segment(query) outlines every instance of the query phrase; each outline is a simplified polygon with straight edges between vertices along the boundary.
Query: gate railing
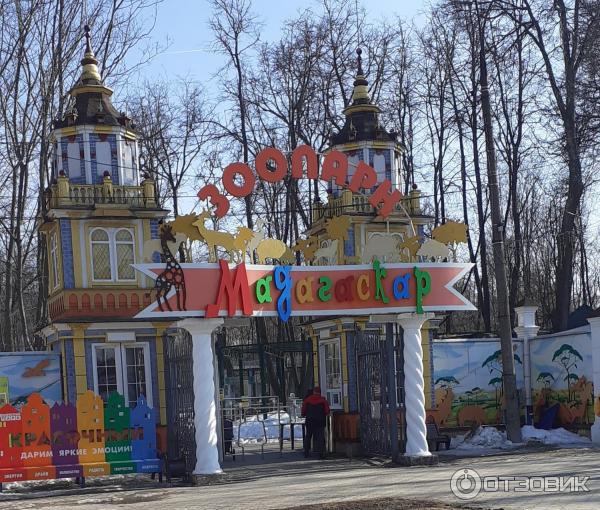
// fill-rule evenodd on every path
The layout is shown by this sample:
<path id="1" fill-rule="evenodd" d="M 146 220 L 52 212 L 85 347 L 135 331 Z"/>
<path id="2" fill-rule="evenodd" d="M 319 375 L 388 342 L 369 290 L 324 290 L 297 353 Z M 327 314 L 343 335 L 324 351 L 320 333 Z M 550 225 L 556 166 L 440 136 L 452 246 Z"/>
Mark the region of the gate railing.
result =
<path id="1" fill-rule="evenodd" d="M 241 449 L 243 457 L 247 449 L 259 448 L 262 456 L 266 445 L 270 444 L 276 444 L 280 447 L 281 425 L 289 422 L 289 415 L 281 404 L 277 396 L 260 397 L 221 398 L 222 428 L 222 450 L 224 454 L 236 455 L 236 449 Z"/>
<path id="2" fill-rule="evenodd" d="M 355 342 L 356 360 L 356 372 L 360 375 L 357 382 L 360 420 L 360 441 L 364 453 L 369 454 L 396 455 L 403 452 L 405 447 L 404 393 L 403 388 L 404 384 L 402 351 L 403 345 L 401 334 L 387 324 L 385 336 L 379 330 L 357 331 Z"/>
<path id="3" fill-rule="evenodd" d="M 165 370 L 165 382 L 167 413 L 167 422 L 169 426 L 167 455 L 169 459 L 174 460 L 179 459 L 185 462 L 185 469 L 187 473 L 192 473 L 196 462 L 196 445 L 195 441 L 193 377 L 192 350 L 192 341 L 189 333 L 180 333 L 169 338 L 168 342 L 164 342 Z"/>

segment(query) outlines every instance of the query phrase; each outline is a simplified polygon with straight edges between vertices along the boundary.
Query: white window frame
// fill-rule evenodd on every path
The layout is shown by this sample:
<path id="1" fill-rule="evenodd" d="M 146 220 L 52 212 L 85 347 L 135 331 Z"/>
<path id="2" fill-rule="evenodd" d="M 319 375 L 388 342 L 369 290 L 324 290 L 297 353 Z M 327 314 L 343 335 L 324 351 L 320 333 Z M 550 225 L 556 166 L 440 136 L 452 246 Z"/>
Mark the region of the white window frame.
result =
<path id="1" fill-rule="evenodd" d="M 127 138 L 124 138 L 121 143 L 120 148 L 120 184 L 123 185 L 138 186 L 139 184 L 137 165 L 133 165 L 136 160 L 136 147 L 137 145 L 135 141 Z"/>
<path id="2" fill-rule="evenodd" d="M 111 342 L 109 343 L 93 343 L 91 347 L 92 349 L 92 363 L 94 390 L 95 394 L 99 394 L 97 366 L 97 349 L 106 349 L 111 348 L 115 349 L 115 358 L 117 382 L 117 390 L 124 398 L 127 405 L 129 404 L 128 383 L 126 365 L 126 356 L 125 352 L 126 348 L 138 347 L 142 347 L 144 352 L 144 364 L 146 383 L 146 400 L 149 407 L 153 408 L 153 392 L 151 363 L 149 342 Z"/>
<path id="3" fill-rule="evenodd" d="M 120 394 L 123 394 L 123 385 L 122 376 L 123 374 L 121 358 L 121 351 L 120 344 L 96 343 L 91 345 L 92 351 L 92 364 L 94 388 L 95 394 L 99 394 L 97 361 L 97 349 L 114 349 L 115 353 L 115 359 L 117 390 Z"/>
<path id="4" fill-rule="evenodd" d="M 50 236 L 50 259 L 52 266 L 52 276 L 53 280 L 51 288 L 54 290 L 58 288 L 60 284 L 60 280 L 58 268 L 58 237 L 57 232 L 52 232 Z"/>
<path id="5" fill-rule="evenodd" d="M 114 227 L 110 228 L 102 227 L 95 227 L 90 229 L 89 234 L 89 240 L 91 267 L 91 276 L 93 282 L 102 283 L 127 282 L 136 282 L 137 280 L 134 271 L 134 277 L 130 279 L 119 278 L 118 271 L 117 244 L 131 244 L 133 255 L 133 263 L 136 264 L 135 229 L 127 227 Z M 102 243 L 102 241 L 92 241 L 92 235 L 96 230 L 101 230 L 107 233 L 108 237 L 109 253 L 109 262 L 111 275 L 111 279 L 97 279 L 94 275 L 94 266 L 93 243 Z M 123 230 L 129 232 L 131 236 L 131 243 L 122 241 L 117 241 L 116 238 L 117 233 Z"/>
<path id="6" fill-rule="evenodd" d="M 319 373 L 321 392 L 322 395 L 327 398 L 331 409 L 343 409 L 344 387 L 342 367 L 342 360 L 341 339 L 337 338 L 324 340 L 319 340 Z M 338 367 L 340 376 L 340 387 L 335 389 L 328 388 L 327 384 L 325 352 L 326 345 L 336 345 L 339 353 L 339 363 Z M 338 403 L 335 403 L 331 397 L 329 396 L 334 393 L 338 395 Z"/>

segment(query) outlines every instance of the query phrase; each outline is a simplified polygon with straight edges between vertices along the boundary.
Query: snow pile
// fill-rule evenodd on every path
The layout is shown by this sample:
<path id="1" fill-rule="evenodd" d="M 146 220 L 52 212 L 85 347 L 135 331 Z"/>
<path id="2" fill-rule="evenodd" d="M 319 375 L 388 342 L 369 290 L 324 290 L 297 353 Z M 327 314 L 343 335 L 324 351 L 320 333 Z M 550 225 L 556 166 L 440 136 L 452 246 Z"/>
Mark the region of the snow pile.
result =
<path id="1" fill-rule="evenodd" d="M 518 445 L 508 440 L 506 434 L 491 426 L 480 427 L 471 435 L 458 436 L 451 439 L 451 448 L 460 450 L 493 449 L 509 449 Z M 587 438 L 568 431 L 563 428 L 548 430 L 539 429 L 527 425 L 522 427 L 522 439 L 524 444 L 528 442 L 549 445 L 570 445 L 591 446 L 591 440 Z"/>
<path id="2" fill-rule="evenodd" d="M 513 443 L 506 438 L 506 433 L 500 431 L 494 427 L 480 427 L 471 435 L 467 434 L 463 436 L 458 436 L 451 439 L 451 448 L 462 449 L 477 449 L 490 448 L 503 449 L 512 447 Z"/>
<path id="3" fill-rule="evenodd" d="M 540 443 L 548 445 L 586 445 L 591 446 L 591 441 L 590 439 L 568 431 L 563 428 L 549 430 L 539 429 L 527 425 L 522 428 L 522 436 L 524 441 L 528 441 Z"/>
<path id="4" fill-rule="evenodd" d="M 267 414 L 266 420 L 263 414 L 250 416 L 241 421 L 237 421 L 233 423 L 233 441 L 238 442 L 238 431 L 240 443 L 247 444 L 258 444 L 268 442 L 279 442 L 280 424 L 284 424 L 283 431 L 283 439 L 290 439 L 290 428 L 288 424 L 290 423 L 290 417 L 288 413 L 284 412 L 279 413 L 275 411 Z M 301 433 L 296 428 L 295 435 L 301 437 Z"/>

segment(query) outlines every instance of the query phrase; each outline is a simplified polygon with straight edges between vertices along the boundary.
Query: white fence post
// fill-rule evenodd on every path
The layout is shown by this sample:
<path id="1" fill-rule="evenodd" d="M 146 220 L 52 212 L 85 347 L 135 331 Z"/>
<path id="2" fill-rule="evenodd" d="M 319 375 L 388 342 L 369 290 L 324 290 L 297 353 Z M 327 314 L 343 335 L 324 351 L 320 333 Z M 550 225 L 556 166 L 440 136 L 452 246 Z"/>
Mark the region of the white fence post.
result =
<path id="1" fill-rule="evenodd" d="M 525 416 L 525 423 L 528 425 L 533 425 L 532 385 L 531 380 L 531 367 L 530 346 L 529 341 L 537 335 L 539 328 L 536 324 L 535 315 L 538 307 L 534 305 L 525 304 L 522 306 L 516 307 L 515 311 L 517 315 L 517 325 L 514 329 L 518 337 L 523 339 L 524 357 L 523 361 L 526 411 Z"/>

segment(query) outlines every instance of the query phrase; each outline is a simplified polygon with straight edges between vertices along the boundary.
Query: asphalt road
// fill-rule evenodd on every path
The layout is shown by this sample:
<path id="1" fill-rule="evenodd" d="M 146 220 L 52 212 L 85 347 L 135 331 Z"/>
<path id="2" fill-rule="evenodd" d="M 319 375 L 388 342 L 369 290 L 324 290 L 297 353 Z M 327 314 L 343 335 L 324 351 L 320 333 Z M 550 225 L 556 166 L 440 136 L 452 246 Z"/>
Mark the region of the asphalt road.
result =
<path id="1" fill-rule="evenodd" d="M 115 482 L 82 490 L 73 488 L 37 491 L 22 490 L 19 494 L 0 494 L 0 509 L 64 509 L 107 510 L 119 508 L 147 510 L 157 508 L 164 510 L 279 509 L 305 505 L 383 498 L 404 498 L 453 505 L 463 504 L 469 507 L 559 510 L 600 509 L 600 450 L 590 448 L 520 451 L 473 458 L 443 457 L 436 467 L 387 467 L 380 463 L 345 459 L 305 460 L 297 453 L 286 454 L 282 459 L 276 454 L 268 454 L 266 464 L 252 465 L 252 456 L 226 465 L 226 474 L 213 484 L 197 487 L 160 485 L 156 482 L 121 479 Z M 461 500 L 451 492 L 450 483 L 453 474 L 459 471 L 459 483 L 465 493 L 477 486 L 472 477 L 462 480 L 465 470 L 476 470 L 481 479 L 482 487 L 477 496 L 469 500 Z M 583 486 L 581 478 L 578 492 L 557 492 L 561 482 L 550 478 L 545 481 L 548 492 L 543 492 L 543 477 L 569 476 L 590 477 Z M 536 477 L 532 482 L 508 481 L 508 477 Z M 518 493 L 515 488 L 527 489 L 527 483 L 533 484 L 533 489 Z"/>

